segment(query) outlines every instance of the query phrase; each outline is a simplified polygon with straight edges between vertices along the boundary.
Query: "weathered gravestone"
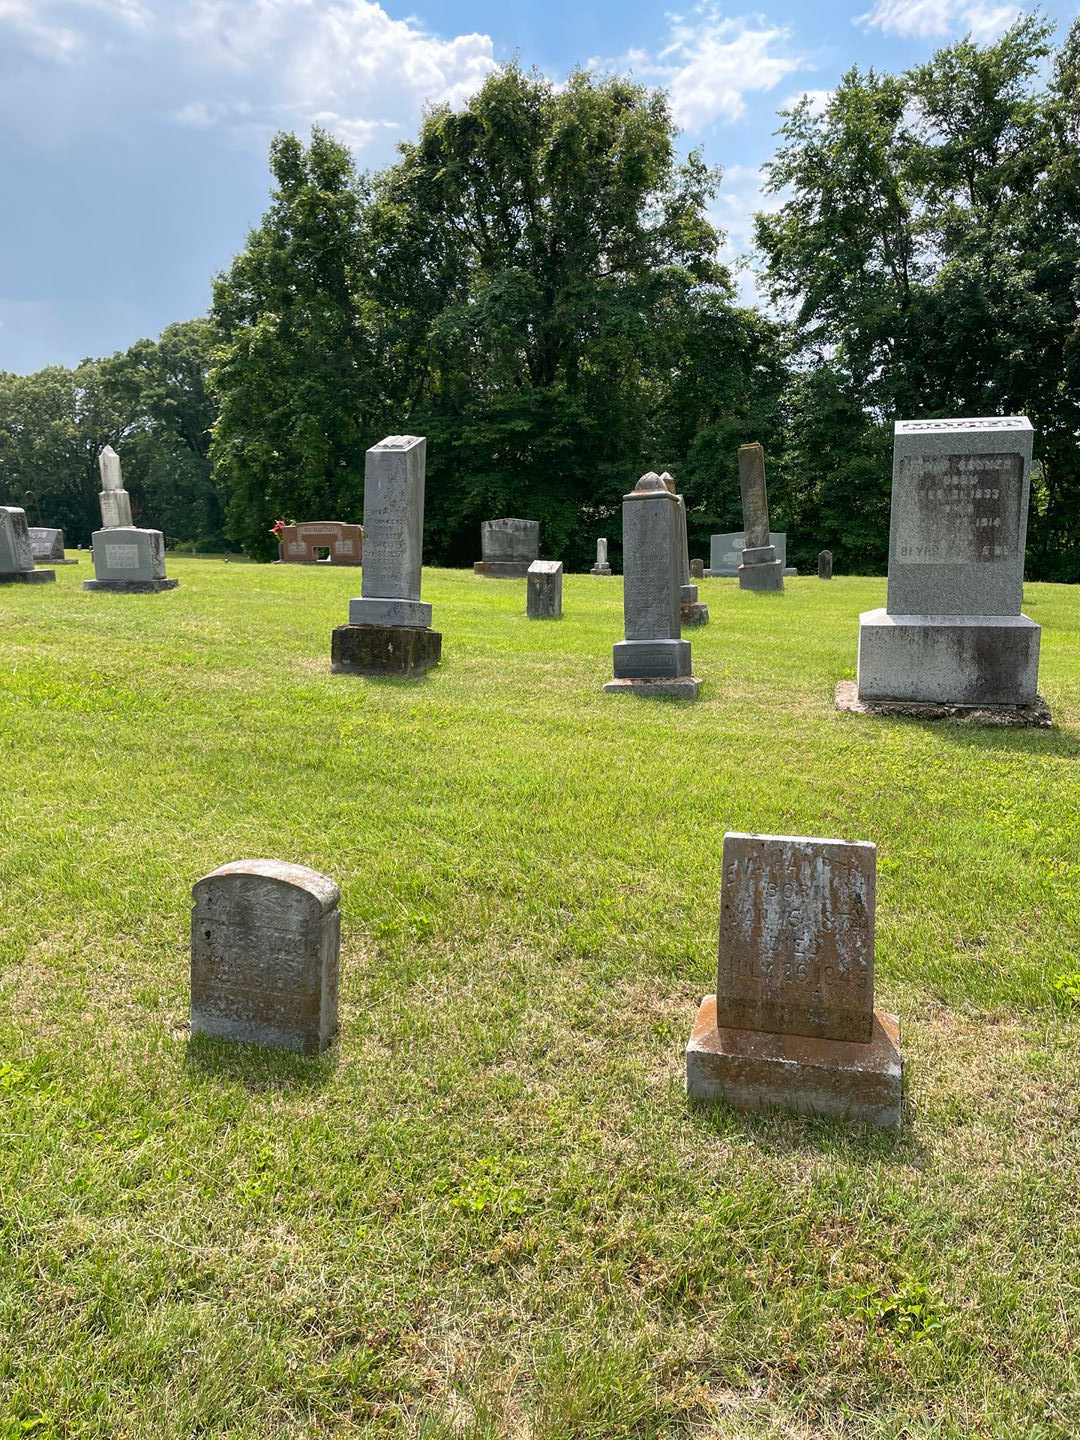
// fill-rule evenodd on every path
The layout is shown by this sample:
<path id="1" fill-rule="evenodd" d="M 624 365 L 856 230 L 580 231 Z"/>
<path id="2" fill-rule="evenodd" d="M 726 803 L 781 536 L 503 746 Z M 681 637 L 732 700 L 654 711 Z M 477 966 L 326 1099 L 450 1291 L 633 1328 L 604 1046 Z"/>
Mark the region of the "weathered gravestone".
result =
<path id="1" fill-rule="evenodd" d="M 156 593 L 176 588 L 179 582 L 165 575 L 164 535 L 160 531 L 131 527 L 116 527 L 93 532 L 92 543 L 95 579 L 83 581 L 83 589 L 112 591 L 122 593 Z"/>
<path id="2" fill-rule="evenodd" d="M 363 553 L 363 528 L 357 523 L 317 521 L 283 526 L 279 535 L 280 557 L 284 563 L 309 564 L 326 564 L 338 566 L 361 566 Z"/>
<path id="3" fill-rule="evenodd" d="M 179 581 L 167 578 L 165 571 L 165 543 L 162 531 L 133 526 L 129 496 L 123 488 L 120 458 L 110 445 L 101 452 L 99 463 L 103 488 L 99 498 L 103 527 L 91 536 L 95 579 L 82 582 L 85 590 L 124 593 L 156 593 L 176 588 Z"/>
<path id="4" fill-rule="evenodd" d="M 710 535 L 710 565 L 705 574 L 711 577 L 726 577 L 737 578 L 743 550 L 747 547 L 745 531 L 716 534 Z M 786 532 L 773 532 L 769 531 L 769 542 L 774 548 L 778 559 L 782 564 L 784 577 L 796 575 L 797 569 L 786 566 Z"/>
<path id="5" fill-rule="evenodd" d="M 49 527 L 31 526 L 28 530 L 35 564 L 68 565 L 75 565 L 79 563 L 77 559 L 65 557 L 64 548 L 64 533 L 62 529 Z"/>
<path id="6" fill-rule="evenodd" d="M 315 1054 L 327 1048 L 336 1035 L 340 936 L 339 889 L 334 881 L 310 869 L 273 860 L 241 860 L 221 867 L 194 884 L 191 924 L 191 1034 Z"/>
<path id="7" fill-rule="evenodd" d="M 133 526 L 130 498 L 123 486 L 120 457 L 111 446 L 106 446 L 99 455 L 99 466 L 102 488 L 99 498 L 103 529 Z"/>
<path id="8" fill-rule="evenodd" d="M 825 550 L 819 553 L 817 561 L 818 573 L 819 579 L 826 580 L 831 580 L 833 573 L 833 557 L 831 551 Z"/>
<path id="9" fill-rule="evenodd" d="M 538 558 L 539 538 L 539 521 L 512 518 L 501 518 L 484 522 L 481 526 L 482 560 L 474 563 L 474 573 L 492 578 L 521 578 L 527 575 L 530 564 Z"/>
<path id="10" fill-rule="evenodd" d="M 19 507 L 0 506 L 0 584 L 41 584 L 55 581 L 55 572 L 51 570 L 35 570 L 33 552 L 24 509 Z"/>
<path id="11" fill-rule="evenodd" d="M 783 566 L 769 540 L 768 508 L 763 449 L 759 443 L 739 446 L 738 461 L 746 541 L 738 571 L 740 589 L 757 591 L 783 591 Z"/>
<path id="12" fill-rule="evenodd" d="M 874 951 L 876 846 L 864 842 L 728 833 L 724 839 L 717 991 L 703 999 L 685 1054 L 689 1096 L 703 1101 L 724 1100 L 742 1109 L 771 1106 L 866 1121 L 882 1128 L 897 1128 L 901 1117 L 902 1077 L 898 1020 L 874 1010 Z"/>
<path id="13" fill-rule="evenodd" d="M 423 437 L 389 436 L 366 452 L 364 504 L 364 562 L 361 597 L 350 600 L 349 623 L 334 629 L 332 636 L 332 670 L 337 673 L 418 677 L 438 663 L 441 655 L 441 633 L 431 630 L 432 606 L 420 600 L 425 487 L 426 441 Z"/>
<path id="14" fill-rule="evenodd" d="M 692 579 L 699 579 L 704 578 L 704 562 L 700 559 L 692 559 L 690 562 L 690 573 Z"/>
<path id="15" fill-rule="evenodd" d="M 658 475 L 649 471 L 623 501 L 624 640 L 613 646 L 614 679 L 603 687 L 608 692 L 697 698 L 701 682 L 691 674 L 691 644 L 681 638 L 680 611 L 681 536 L 677 498 Z"/>
<path id="16" fill-rule="evenodd" d="M 597 538 L 596 547 L 596 562 L 589 572 L 595 575 L 610 576 L 613 572 L 608 559 L 608 543 L 606 538 Z"/>
<path id="17" fill-rule="evenodd" d="M 688 530 L 685 500 L 677 491 L 674 479 L 666 470 L 659 476 L 677 500 L 679 509 L 678 519 L 679 535 L 678 554 L 680 589 L 680 618 L 682 626 L 695 627 L 707 624 L 709 620 L 708 606 L 699 601 L 697 586 L 691 583 L 690 564 L 688 548 Z"/>
<path id="18" fill-rule="evenodd" d="M 1032 707 L 1037 697 L 1040 627 L 1021 612 L 1033 431 L 1027 417 L 896 422 L 895 429 L 887 607 L 859 615 L 858 702 L 911 702 L 960 707 Z"/>
<path id="19" fill-rule="evenodd" d="M 544 619 L 562 618 L 563 562 L 537 560 L 530 565 L 527 575 L 527 614 L 529 618 Z"/>

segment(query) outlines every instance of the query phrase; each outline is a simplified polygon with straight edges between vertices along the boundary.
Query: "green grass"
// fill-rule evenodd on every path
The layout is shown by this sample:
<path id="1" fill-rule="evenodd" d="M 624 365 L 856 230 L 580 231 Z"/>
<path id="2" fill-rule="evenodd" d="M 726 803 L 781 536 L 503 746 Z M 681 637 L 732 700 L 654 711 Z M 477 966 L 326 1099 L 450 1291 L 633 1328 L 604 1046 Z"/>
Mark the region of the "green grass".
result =
<path id="1" fill-rule="evenodd" d="M 820 1437 L 1071 1437 L 1077 1433 L 1078 1038 L 1080 936 L 1080 590 L 1029 585 L 1026 610 L 1043 625 L 1042 690 L 1056 714 L 1053 732 L 992 731 L 836 714 L 833 683 L 853 674 L 858 611 L 884 603 L 883 580 L 797 578 L 781 597 L 741 594 L 733 581 L 703 581 L 713 623 L 690 635 L 703 696 L 695 706 L 601 694 L 622 619 L 619 581 L 569 576 L 562 623 L 527 622 L 523 585 L 427 571 L 445 663 L 419 684 L 330 676 L 330 628 L 344 620 L 358 572 L 169 559 L 179 590 L 147 598 L 82 593 L 89 557 L 49 587 L 0 592 L 0 1437 L 402 1437 L 537 1440 L 816 1440 Z M 911 1109 L 900 1138 L 804 1119 L 687 1107 L 681 1056 L 700 995 L 714 985 L 722 834 L 729 828 L 874 840 L 879 848 L 877 1000 L 901 1016 Z M 342 1042 L 316 1062 L 187 1041 L 189 887 L 220 862 L 268 855 L 314 866 L 339 880 L 343 896 Z"/>

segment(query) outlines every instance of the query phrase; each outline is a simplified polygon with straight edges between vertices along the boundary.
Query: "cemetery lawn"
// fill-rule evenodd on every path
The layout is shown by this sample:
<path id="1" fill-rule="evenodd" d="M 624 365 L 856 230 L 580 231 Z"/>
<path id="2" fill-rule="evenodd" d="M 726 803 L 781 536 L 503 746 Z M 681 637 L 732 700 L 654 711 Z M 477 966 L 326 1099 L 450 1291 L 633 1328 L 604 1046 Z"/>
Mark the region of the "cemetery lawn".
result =
<path id="1" fill-rule="evenodd" d="M 362 1437 L 486 1440 L 819 1440 L 823 1437 L 1074 1437 L 1077 1431 L 1080 976 L 1080 587 L 1028 585 L 1025 611 L 1043 625 L 1042 688 L 1057 722 L 1048 733 L 868 719 L 833 711 L 834 682 L 853 676 L 858 612 L 884 603 L 885 580 L 797 578 L 782 596 L 742 594 L 730 579 L 701 582 L 713 623 L 689 634 L 703 694 L 692 706 L 601 694 L 621 627 L 620 581 L 568 576 L 563 622 L 526 621 L 524 584 L 425 571 L 445 662 L 419 684 L 330 676 L 330 633 L 358 589 L 358 572 L 169 558 L 179 590 L 150 597 L 83 593 L 88 555 L 51 585 L 0 589 L 0 1439 Z M 907 1128 L 897 1137 L 810 1119 L 687 1107 L 682 1053 L 701 994 L 714 988 L 722 836 L 727 828 L 872 840 L 879 845 L 877 1003 L 900 1016 L 909 1088 Z M 336 1050 L 314 1061 L 187 1039 L 190 885 L 225 860 L 262 855 L 304 863 L 342 886 L 342 1035 Z"/>

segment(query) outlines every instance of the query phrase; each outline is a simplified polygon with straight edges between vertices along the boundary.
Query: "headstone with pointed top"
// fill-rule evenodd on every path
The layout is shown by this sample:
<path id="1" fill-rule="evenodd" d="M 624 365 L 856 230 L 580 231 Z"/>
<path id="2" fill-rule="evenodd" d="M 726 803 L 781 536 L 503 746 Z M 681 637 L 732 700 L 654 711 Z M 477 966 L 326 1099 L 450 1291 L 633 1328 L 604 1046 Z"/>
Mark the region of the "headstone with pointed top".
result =
<path id="1" fill-rule="evenodd" d="M 600 536 L 596 543 L 596 561 L 590 572 L 595 575 L 608 576 L 612 575 L 612 568 L 608 560 L 608 543 L 606 538 Z"/>
<path id="2" fill-rule="evenodd" d="M 704 998 L 685 1053 L 688 1095 L 702 1101 L 724 1100 L 740 1109 L 772 1107 L 863 1121 L 882 1128 L 898 1128 L 901 1119 L 902 1071 L 897 1018 L 874 1010 L 874 958 L 876 847 L 869 843 L 803 837 L 729 833 L 724 836 L 717 992 Z"/>
<path id="3" fill-rule="evenodd" d="M 0 584 L 37 584 L 55 582 L 54 570 L 35 569 L 33 551 L 25 513 L 21 507 L 0 506 Z"/>
<path id="4" fill-rule="evenodd" d="M 701 682 L 691 674 L 691 644 L 681 638 L 680 611 L 681 537 L 678 500 L 659 475 L 649 471 L 623 499 L 623 559 L 625 639 L 613 647 L 614 678 L 603 687 L 608 692 L 697 698 Z"/>
<path id="5" fill-rule="evenodd" d="M 334 629 L 332 637 L 332 670 L 336 673 L 419 677 L 440 661 L 442 634 L 431 629 L 432 606 L 420 600 L 427 441 L 422 437 L 396 435 L 387 437 L 366 452 L 364 500 L 364 565 L 360 597 L 350 600 L 349 623 Z"/>
<path id="6" fill-rule="evenodd" d="M 102 487 L 99 498 L 103 529 L 133 526 L 130 498 L 127 491 L 123 488 L 122 471 L 120 457 L 110 444 L 100 452 L 99 465 Z"/>
<path id="7" fill-rule="evenodd" d="M 740 588 L 755 591 L 783 591 L 783 566 L 770 542 L 768 507 L 763 447 L 757 442 L 739 447 L 738 461 L 746 541 L 738 571 Z"/>
<path id="8" fill-rule="evenodd" d="M 708 607 L 699 601 L 698 587 L 692 583 L 688 546 L 688 531 L 685 498 L 678 494 L 673 476 L 667 471 L 661 473 L 660 478 L 678 501 L 680 596 L 680 617 L 683 627 L 697 627 L 707 624 L 709 619 Z"/>

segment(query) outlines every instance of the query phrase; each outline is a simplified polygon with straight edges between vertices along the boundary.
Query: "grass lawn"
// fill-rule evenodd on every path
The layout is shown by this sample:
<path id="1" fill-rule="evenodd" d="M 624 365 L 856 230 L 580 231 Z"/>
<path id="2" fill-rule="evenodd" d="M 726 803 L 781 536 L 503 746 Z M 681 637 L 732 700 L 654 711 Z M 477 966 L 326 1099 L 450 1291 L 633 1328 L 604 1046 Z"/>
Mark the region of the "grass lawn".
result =
<path id="1" fill-rule="evenodd" d="M 835 714 L 833 684 L 854 672 L 858 612 L 884 603 L 884 580 L 797 578 L 782 596 L 743 594 L 730 579 L 700 582 L 713 623 L 690 634 L 703 697 L 693 706 L 601 694 L 621 627 L 620 581 L 568 576 L 563 622 L 528 622 L 523 584 L 426 571 L 444 663 L 418 684 L 330 676 L 329 640 L 360 580 L 355 570 L 244 566 L 169 557 L 179 590 L 151 597 L 82 593 L 88 555 L 51 586 L 0 589 L 0 1437 L 402 1437 L 535 1440 L 817 1440 L 821 1437 L 1075 1437 L 1077 1429 L 1080 1006 L 1055 997 L 1054 977 L 1080 971 L 1080 587 L 1028 585 L 1026 611 L 1043 625 L 1042 689 L 1056 716 L 1052 732 L 991 731 Z M 902 1017 L 909 1123 L 899 1138 L 814 1120 L 687 1107 L 681 1056 L 700 995 L 714 987 L 722 834 L 730 829 L 871 839 L 879 845 L 877 1001 Z M 342 1041 L 318 1061 L 187 1040 L 190 885 L 225 860 L 276 856 L 327 872 L 342 885 Z"/>

